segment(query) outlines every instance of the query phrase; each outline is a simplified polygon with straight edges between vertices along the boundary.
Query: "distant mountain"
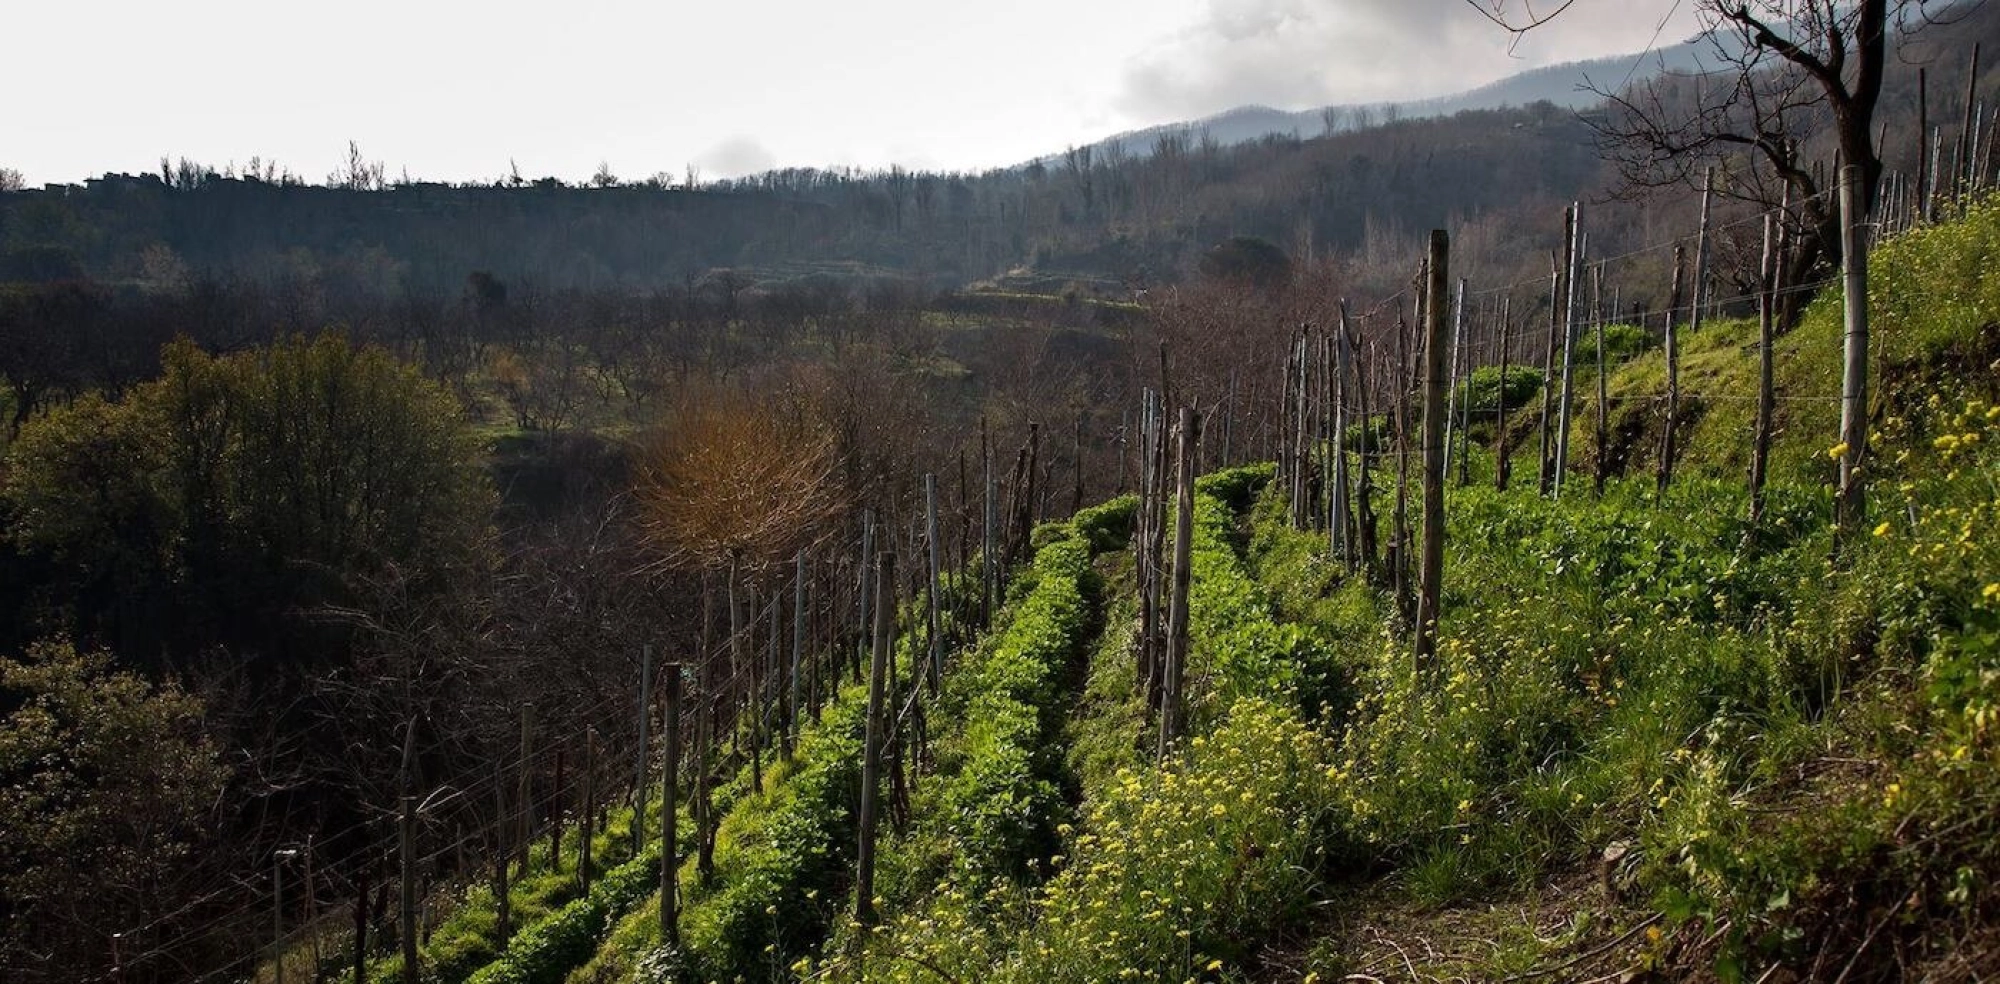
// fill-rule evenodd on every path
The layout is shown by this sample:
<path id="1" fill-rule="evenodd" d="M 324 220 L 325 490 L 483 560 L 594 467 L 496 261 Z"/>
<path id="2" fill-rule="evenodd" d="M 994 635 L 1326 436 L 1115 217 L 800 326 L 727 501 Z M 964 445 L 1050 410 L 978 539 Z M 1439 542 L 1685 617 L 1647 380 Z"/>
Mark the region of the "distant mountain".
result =
<path id="1" fill-rule="evenodd" d="M 1208 140 L 1222 147 L 1247 143 L 1272 135 L 1310 137 L 1367 128 L 1396 120 L 1449 116 L 1462 111 L 1521 107 L 1544 101 L 1566 109 L 1585 109 L 1604 101 L 1596 90 L 1614 89 L 1670 72 L 1690 71 L 1714 62 L 1714 48 L 1705 40 L 1663 48 L 1644 54 L 1629 54 L 1532 69 L 1462 93 L 1431 99 L 1388 103 L 1344 104 L 1294 111 L 1255 105 L 1239 107 L 1200 120 L 1156 126 L 1115 135 L 1090 146 L 1093 157 L 1111 160 L 1152 155 L 1163 140 L 1180 141 L 1191 147 Z M 1056 164 L 1063 155 L 1050 155 L 1043 163 Z"/>

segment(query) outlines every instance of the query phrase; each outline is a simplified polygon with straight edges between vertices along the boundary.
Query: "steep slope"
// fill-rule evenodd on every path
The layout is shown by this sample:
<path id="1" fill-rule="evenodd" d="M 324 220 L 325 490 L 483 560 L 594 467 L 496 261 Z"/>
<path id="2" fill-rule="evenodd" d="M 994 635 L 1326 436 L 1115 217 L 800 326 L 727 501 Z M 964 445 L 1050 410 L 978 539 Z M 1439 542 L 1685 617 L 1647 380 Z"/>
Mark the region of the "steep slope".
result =
<path id="1" fill-rule="evenodd" d="M 1733 408 L 1755 375 L 1737 323 L 1712 324 L 1689 343 L 1713 403 L 1695 425 L 1683 477 L 1662 497 L 1636 455 L 1600 499 L 1577 487 L 1559 499 L 1480 483 L 1450 489 L 1445 601 L 1436 661 L 1419 665 L 1382 579 L 1342 569 L 1321 531 L 1293 529 L 1268 465 L 1205 477 L 1194 500 L 1189 737 L 1155 760 L 1134 684 L 1126 499 L 1047 527 L 993 634 L 958 660 L 929 724 L 930 757 L 884 843 L 878 926 L 849 917 L 859 718 L 853 694 L 726 821 L 713 885 L 684 870 L 683 948 L 660 948 L 650 903 L 607 932 L 593 913 L 595 959 L 481 972 L 493 982 L 780 980 L 1022 982 L 1505 979 L 1980 980 L 2000 965 L 2000 535 L 2000 285 L 1982 273 L 2000 263 L 2000 207 L 1986 205 L 1960 221 L 1883 244 L 1873 305 L 1882 360 L 1874 508 L 1865 536 L 1837 538 L 1824 482 L 1827 408 L 1803 399 L 1788 410 L 1768 512 L 1753 526 L 1735 464 L 1746 436 Z M 1786 386 L 1817 387 L 1839 349 L 1838 299 L 1821 298 L 1787 340 Z M 1658 377 L 1641 356 L 1606 381 L 1613 399 L 1652 393 Z"/>

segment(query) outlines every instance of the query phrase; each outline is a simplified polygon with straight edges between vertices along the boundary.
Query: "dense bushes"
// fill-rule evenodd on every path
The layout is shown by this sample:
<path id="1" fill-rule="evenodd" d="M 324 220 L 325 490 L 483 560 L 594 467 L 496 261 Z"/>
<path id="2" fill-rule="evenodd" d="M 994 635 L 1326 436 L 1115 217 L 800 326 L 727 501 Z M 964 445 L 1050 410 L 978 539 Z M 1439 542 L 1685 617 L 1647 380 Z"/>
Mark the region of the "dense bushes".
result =
<path id="1" fill-rule="evenodd" d="M 1498 402 L 1502 396 L 1500 367 L 1490 365 L 1477 367 L 1466 380 L 1458 385 L 1457 406 L 1468 407 L 1471 414 L 1489 416 L 1498 410 Z M 1537 367 L 1509 364 L 1506 371 L 1504 396 L 1506 409 L 1511 412 L 1528 406 L 1540 393 L 1543 383 L 1543 371 Z"/>
<path id="2" fill-rule="evenodd" d="M 1607 369 L 1614 368 L 1657 345 L 1654 338 L 1645 328 L 1630 324 L 1614 323 L 1603 326 L 1604 358 Z M 1594 373 L 1598 363 L 1597 332 L 1593 327 L 1579 328 L 1571 357 L 1577 370 Z"/>
<path id="3" fill-rule="evenodd" d="M 765 771 L 766 790 L 745 793 L 723 817 L 717 832 L 714 882 L 702 884 L 689 857 L 678 874 L 683 898 L 680 950 L 663 948 L 657 921 L 648 907 L 633 913 L 617 924 L 589 962 L 572 973 L 569 980 L 594 984 L 630 981 L 637 970 L 661 981 L 761 980 L 822 941 L 839 902 L 839 894 L 852 864 L 866 690 L 851 684 L 823 713 L 821 722 L 803 728 L 791 761 L 775 763 Z"/>
<path id="4" fill-rule="evenodd" d="M 1080 515 L 1073 524 L 1045 526 L 1039 532 L 1040 549 L 1018 583 L 1016 599 L 1003 616 L 1004 625 L 968 656 L 965 666 L 950 679 L 939 709 L 935 776 L 918 781 L 913 804 L 914 829 L 886 845 L 880 891 L 891 910 L 948 913 L 944 918 L 971 919 L 965 908 L 972 894 L 994 887 L 1030 884 L 1044 873 L 1043 863 L 1059 848 L 1058 824 L 1068 813 L 1062 749 L 1056 741 L 1079 659 L 1098 622 L 1099 579 L 1091 565 L 1095 545 L 1114 542 L 1106 527 L 1129 527 L 1132 501 L 1126 498 Z M 869 963 L 873 938 L 849 923 L 836 940 L 824 972 L 839 979 L 877 979 L 883 968 Z"/>
<path id="5" fill-rule="evenodd" d="M 1196 481 L 1196 493 L 1214 498 L 1233 512 L 1242 512 L 1273 479 L 1276 473 L 1275 464 L 1263 463 L 1225 469 L 1198 477 Z"/>
<path id="6" fill-rule="evenodd" d="M 1096 586 L 1090 567 L 1090 544 L 1072 536 L 1049 543 L 1036 554 L 1033 564 L 1034 589 L 1014 608 L 1003 631 L 978 651 L 964 671 L 953 676 L 951 693 L 941 707 L 940 723 L 954 733 L 941 743 L 936 801 L 920 803 L 927 825 L 940 825 L 953 841 L 954 877 L 976 884 L 995 877 L 1023 878 L 1028 862 L 1051 852 L 1054 827 L 1063 809 L 1058 780 L 1060 755 L 1049 739 L 1062 708 L 1057 704 L 1058 684 L 1073 665 L 1094 618 Z"/>
<path id="7" fill-rule="evenodd" d="M 1234 515 L 1217 494 L 1246 503 L 1271 476 L 1267 467 L 1233 470 L 1203 479 L 1196 502 L 1189 683 L 1196 732 L 1163 767 L 1132 751 L 1148 720 L 1135 710 L 1129 632 L 1111 633 L 1097 651 L 1084 707 L 1104 719 L 1070 725 L 1089 745 L 1075 753 L 1085 801 L 1081 823 L 1058 827 L 1065 851 L 1049 859 L 1054 878 L 1041 888 L 979 870 L 961 871 L 924 904 L 902 912 L 878 933 L 856 938 L 826 970 L 841 979 L 918 980 L 939 969 L 960 979 L 1095 981 L 1133 977 L 1177 980 L 1218 971 L 1252 930 L 1292 918 L 1307 901 L 1320 864 L 1315 834 L 1323 828 L 1331 798 L 1328 743 L 1304 723 L 1288 699 L 1301 662 L 1312 658 L 1301 632 L 1274 624 L 1260 589 L 1246 577 L 1230 542 Z M 1018 801 L 993 790 L 988 802 Z M 960 847 L 978 857 L 978 840 Z M 1115 610 L 1129 617 L 1128 601 Z"/>
<path id="8" fill-rule="evenodd" d="M 1192 575 L 1189 604 L 1190 659 L 1187 667 L 1189 716 L 1196 734 L 1206 721 L 1245 696 L 1287 700 L 1293 697 L 1303 663 L 1312 662 L 1307 635 L 1297 627 L 1275 622 L 1263 589 L 1247 575 L 1231 541 L 1235 516 L 1222 500 L 1204 492 L 1196 496 L 1191 555 Z M 1224 490 L 1249 495 L 1248 487 L 1236 486 Z"/>

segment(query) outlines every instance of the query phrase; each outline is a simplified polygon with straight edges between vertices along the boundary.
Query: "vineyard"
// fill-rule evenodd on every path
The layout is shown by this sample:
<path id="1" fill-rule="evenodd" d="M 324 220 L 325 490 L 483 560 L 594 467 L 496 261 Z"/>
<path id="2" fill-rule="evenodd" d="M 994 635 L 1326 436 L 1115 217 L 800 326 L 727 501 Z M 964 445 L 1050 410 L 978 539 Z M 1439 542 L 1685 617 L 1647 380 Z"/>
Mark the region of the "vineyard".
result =
<path id="1" fill-rule="evenodd" d="M 1164 139 L 1153 156 L 964 177 L 777 172 L 730 187 L 598 186 L 388 187 L 350 143 L 350 182 L 331 188 L 180 170 L 0 196 L 0 360 L 11 424 L 0 447 L 0 975 L 27 984 L 1173 984 L 1708 981 L 1777 984 L 2000 980 L 2000 122 L 1977 38 L 2000 14 L 1862 3 L 1786 6 L 1824 29 L 1785 40 L 1747 6 L 1701 1 L 1720 69 L 1628 83 L 1574 120 L 1538 108 L 1382 125 L 1228 149 Z M 252 266 L 271 279 L 193 272 L 152 226 Z M 1964 76 L 1932 86 L 1944 58 L 1886 64 L 1926 19 Z M 1493 1 L 1477 13 L 1517 39 L 1562 16 Z M 322 279 L 310 250 L 275 251 L 291 235 L 350 257 Z"/>
<path id="2" fill-rule="evenodd" d="M 982 494 L 931 495 L 920 513 L 801 550 L 762 591 L 732 572 L 701 658 L 652 658 L 614 700 L 638 715 L 637 744 L 568 733 L 523 709 L 519 753 L 483 777 L 403 793 L 385 866 L 335 915 L 305 867 L 306 908 L 253 898 L 248 910 L 280 913 L 275 943 L 190 978 L 515 984 L 706 981 L 1589 980 L 1977 980 L 2000 965 L 1993 915 L 2000 771 L 1993 684 L 2000 676 L 2000 286 L 2000 206 L 1974 203 L 1959 217 L 1889 229 L 1875 252 L 1867 517 L 1849 530 L 1838 523 L 1840 291 L 1767 279 L 1754 297 L 1678 300 L 1654 316 L 1577 296 L 1606 273 L 1576 256 L 1531 315 L 1509 290 L 1440 292 L 1441 269 L 1415 281 L 1456 324 L 1448 353 L 1412 337 L 1399 298 L 1294 336 L 1281 421 L 1167 419 L 1170 392 L 1144 394 L 1128 495 L 1038 525 L 985 455 Z M 1443 566 L 1428 602 L 1415 537 L 1421 471 L 1440 478 Z M 111 978 L 170 959 L 177 941 L 138 932 Z M 1413 351 L 1450 370 L 1425 413 Z M 1773 336 L 1782 294 L 1800 297 L 1796 327 Z M 1030 437 L 1012 479 L 1033 482 L 1039 437 Z M 1448 324 L 1420 295 L 1414 323 Z M 1441 431 L 1437 444 L 1415 438 L 1416 417 Z"/>

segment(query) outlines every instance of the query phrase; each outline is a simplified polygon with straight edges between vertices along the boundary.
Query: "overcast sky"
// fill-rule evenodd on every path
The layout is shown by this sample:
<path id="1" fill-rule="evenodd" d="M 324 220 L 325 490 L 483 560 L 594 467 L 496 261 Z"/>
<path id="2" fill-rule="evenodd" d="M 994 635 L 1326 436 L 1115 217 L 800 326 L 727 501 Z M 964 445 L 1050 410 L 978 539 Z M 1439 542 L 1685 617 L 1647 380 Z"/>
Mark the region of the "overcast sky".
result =
<path id="1" fill-rule="evenodd" d="M 1644 49 L 1670 12 L 1662 43 L 1679 41 L 1696 28 L 1687 4 L 1666 0 L 1586 0 L 1509 52 L 1509 38 L 1460 0 L 911 0 L 564 0 L 362 0 L 309 4 L 289 0 L 8 0 L 0 15 L 6 43 L 0 58 L 0 165 L 21 169 L 32 186 L 117 171 L 152 171 L 163 154 L 220 166 L 262 155 L 317 183 L 338 163 L 351 139 L 395 176 L 490 181 L 516 163 L 523 175 L 584 179 L 603 161 L 628 181 L 695 164 L 708 179 L 794 164 L 976 169 L 1005 165 L 1133 128 L 1197 117 L 1251 102 L 1298 110 L 1332 102 L 1397 100 L 1449 94 L 1536 66 Z"/>

